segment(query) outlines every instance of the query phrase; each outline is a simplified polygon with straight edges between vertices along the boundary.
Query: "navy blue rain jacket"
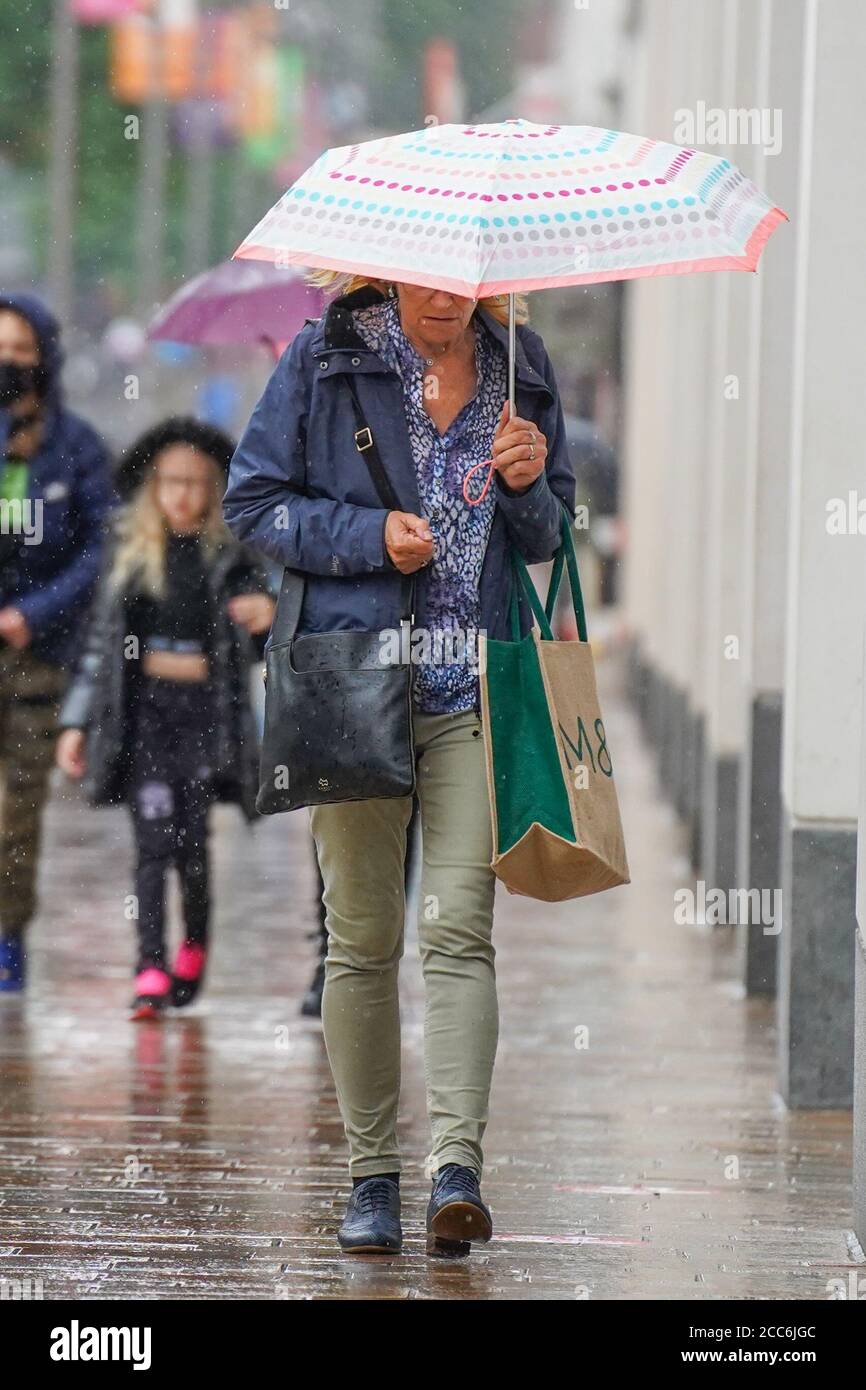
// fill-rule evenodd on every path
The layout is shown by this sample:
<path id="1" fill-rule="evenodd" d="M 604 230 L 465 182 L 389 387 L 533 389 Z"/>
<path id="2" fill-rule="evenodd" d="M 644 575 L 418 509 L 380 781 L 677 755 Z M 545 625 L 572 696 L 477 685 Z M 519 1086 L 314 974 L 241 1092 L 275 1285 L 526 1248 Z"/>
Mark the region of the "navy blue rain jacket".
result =
<path id="1" fill-rule="evenodd" d="M 12 308 L 34 327 L 48 380 L 42 406 L 45 425 L 42 444 L 29 463 L 28 499 L 42 502 L 42 536 L 39 544 L 20 543 L 13 558 L 0 569 L 0 607 L 14 606 L 22 612 L 32 632 L 31 650 L 36 657 L 60 666 L 71 665 L 77 652 L 81 623 L 85 617 L 98 575 L 103 544 L 105 518 L 112 499 L 108 454 L 100 437 L 90 425 L 63 406 L 60 374 L 62 362 L 58 321 L 35 296 L 23 294 L 0 294 L 0 308 Z M 5 456 L 10 420 L 9 411 L 0 406 L 0 460 Z"/>
<path id="2" fill-rule="evenodd" d="M 322 319 L 306 324 L 281 356 L 234 452 L 223 506 L 226 521 L 235 536 L 280 564 L 305 574 L 307 583 L 298 632 L 397 628 L 401 614 L 401 577 L 383 546 L 386 515 L 354 438 L 358 424 L 344 376 L 353 374 L 362 408 L 403 511 L 422 514 L 405 413 L 401 379 L 364 342 L 353 325 L 352 311 L 382 298 L 376 289 L 365 287 L 334 301 Z M 492 639 L 509 638 L 508 612 L 513 580 L 509 548 L 514 545 L 528 563 L 550 560 L 559 544 L 563 503 L 573 518 L 576 482 L 567 450 L 564 422 L 552 366 L 540 337 L 526 326 L 517 327 L 516 408 L 519 415 L 536 423 L 548 441 L 546 469 L 524 494 L 509 493 L 495 474 L 496 506 L 480 580 L 481 625 Z M 424 628 L 428 571 L 417 572 L 415 625 Z M 507 330 L 482 308 L 476 310 L 507 352 Z M 532 624 L 528 608 L 521 599 L 521 629 L 524 634 Z"/>

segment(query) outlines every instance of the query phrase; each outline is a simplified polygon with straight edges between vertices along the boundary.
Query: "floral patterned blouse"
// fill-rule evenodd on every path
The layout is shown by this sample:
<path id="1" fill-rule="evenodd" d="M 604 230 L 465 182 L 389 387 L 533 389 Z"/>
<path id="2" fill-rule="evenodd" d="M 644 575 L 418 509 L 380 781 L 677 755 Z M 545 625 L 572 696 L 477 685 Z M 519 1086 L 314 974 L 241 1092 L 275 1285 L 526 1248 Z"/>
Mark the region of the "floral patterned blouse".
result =
<path id="1" fill-rule="evenodd" d="M 501 347 L 479 319 L 475 318 L 477 390 L 442 436 L 423 405 L 425 361 L 402 331 L 396 298 L 354 312 L 354 322 L 362 338 L 402 380 L 407 421 L 423 512 L 435 537 L 434 557 L 427 572 L 428 631 L 413 638 L 418 654 L 414 688 L 415 708 L 424 713 L 454 713 L 478 708 L 478 624 L 480 616 L 480 576 L 496 503 L 495 486 L 491 486 L 482 504 L 470 508 L 463 497 L 463 481 L 470 467 L 489 458 L 493 438 L 507 393 L 507 364 Z M 481 470 L 472 483 L 487 476 Z"/>

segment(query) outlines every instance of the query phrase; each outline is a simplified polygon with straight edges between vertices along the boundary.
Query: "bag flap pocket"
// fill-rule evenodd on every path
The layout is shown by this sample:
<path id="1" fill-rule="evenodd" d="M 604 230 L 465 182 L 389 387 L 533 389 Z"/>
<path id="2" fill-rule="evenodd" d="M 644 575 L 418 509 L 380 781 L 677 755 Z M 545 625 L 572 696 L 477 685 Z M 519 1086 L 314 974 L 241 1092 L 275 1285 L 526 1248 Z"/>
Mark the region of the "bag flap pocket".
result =
<path id="1" fill-rule="evenodd" d="M 295 638 L 292 644 L 283 649 L 290 658 L 293 669 L 299 673 L 318 671 L 385 670 L 394 667 L 393 643 L 385 633 L 360 631 L 340 631 L 332 633 L 305 635 Z"/>

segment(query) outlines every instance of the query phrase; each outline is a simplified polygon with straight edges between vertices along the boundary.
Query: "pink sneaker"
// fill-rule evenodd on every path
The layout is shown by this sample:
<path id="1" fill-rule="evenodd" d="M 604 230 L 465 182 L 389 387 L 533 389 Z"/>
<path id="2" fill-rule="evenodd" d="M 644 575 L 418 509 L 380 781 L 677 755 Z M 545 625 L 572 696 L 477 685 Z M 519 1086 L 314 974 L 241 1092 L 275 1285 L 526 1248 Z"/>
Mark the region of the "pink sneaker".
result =
<path id="1" fill-rule="evenodd" d="M 171 990 L 171 980 L 167 972 L 152 965 L 142 970 L 137 974 L 135 982 L 135 995 L 130 1016 L 131 1021 L 157 1018 L 169 1001 Z"/>
<path id="2" fill-rule="evenodd" d="M 203 982 L 207 956 L 206 948 L 202 944 L 188 940 L 182 943 L 178 950 L 172 970 L 171 998 L 174 1007 L 183 1007 L 191 1003 L 197 994 Z"/>

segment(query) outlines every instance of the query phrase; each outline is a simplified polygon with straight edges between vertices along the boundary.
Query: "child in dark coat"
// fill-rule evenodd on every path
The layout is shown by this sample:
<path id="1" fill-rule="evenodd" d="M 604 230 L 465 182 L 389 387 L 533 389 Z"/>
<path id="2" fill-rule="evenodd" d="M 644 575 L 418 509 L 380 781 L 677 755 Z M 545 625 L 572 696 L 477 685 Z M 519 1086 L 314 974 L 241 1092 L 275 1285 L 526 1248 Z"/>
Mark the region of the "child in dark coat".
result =
<path id="1" fill-rule="evenodd" d="M 128 499 L 118 518 L 113 553 L 93 611 L 86 647 L 61 710 L 57 762 L 72 778 L 87 776 L 87 791 L 94 804 L 129 803 L 137 848 L 135 892 L 137 952 L 133 1019 L 157 1017 L 168 1003 L 183 1007 L 197 995 L 205 970 L 210 912 L 207 837 L 208 810 L 214 799 L 236 802 L 252 819 L 257 785 L 257 734 L 249 693 L 249 670 L 271 625 L 273 605 L 265 577 L 248 553 L 231 538 L 222 520 L 221 497 L 234 443 L 220 431 L 192 419 L 172 418 L 148 431 L 121 459 L 117 490 Z M 165 885 L 172 864 L 180 876 L 184 923 L 183 939 L 169 971 L 166 958 Z"/>

